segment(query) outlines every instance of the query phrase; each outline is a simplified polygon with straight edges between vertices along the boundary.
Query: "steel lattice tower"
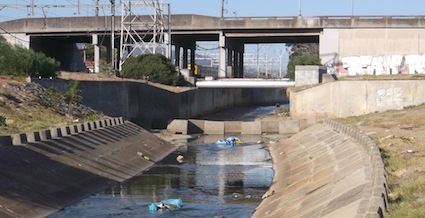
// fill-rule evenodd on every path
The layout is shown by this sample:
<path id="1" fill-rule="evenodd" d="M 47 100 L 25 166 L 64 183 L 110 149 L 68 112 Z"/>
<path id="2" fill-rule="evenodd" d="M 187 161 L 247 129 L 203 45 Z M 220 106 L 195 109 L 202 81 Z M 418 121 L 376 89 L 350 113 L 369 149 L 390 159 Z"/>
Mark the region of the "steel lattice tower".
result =
<path id="1" fill-rule="evenodd" d="M 144 1 L 136 0 L 122 1 L 120 48 L 120 53 L 119 70 L 121 70 L 124 62 L 133 55 L 149 53 L 159 53 L 164 55 L 168 58 L 170 58 L 170 42 L 169 44 L 170 34 L 169 28 L 170 20 L 170 13 L 169 4 L 163 4 L 161 0 Z M 168 12 L 165 16 L 163 8 L 168 8 Z"/>

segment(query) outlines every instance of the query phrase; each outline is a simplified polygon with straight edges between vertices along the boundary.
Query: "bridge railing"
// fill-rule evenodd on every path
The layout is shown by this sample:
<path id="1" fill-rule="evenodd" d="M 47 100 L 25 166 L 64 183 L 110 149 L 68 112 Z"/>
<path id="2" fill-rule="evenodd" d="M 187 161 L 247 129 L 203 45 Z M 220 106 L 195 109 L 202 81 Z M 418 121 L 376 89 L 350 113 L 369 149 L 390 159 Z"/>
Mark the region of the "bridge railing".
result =
<path id="1" fill-rule="evenodd" d="M 380 20 L 378 19 L 385 20 L 385 19 L 389 20 L 393 19 L 394 20 L 398 20 L 402 19 L 407 20 L 423 20 L 425 19 L 425 15 L 405 16 L 384 16 L 380 15 L 372 16 L 347 16 L 344 15 L 340 16 L 264 16 L 242 17 L 225 17 L 222 19 L 227 20 L 289 20 L 304 19 L 308 20 L 317 19 L 331 19 L 333 20 L 338 19 L 342 20 L 347 19 L 347 20 L 356 19 L 375 19 Z"/>

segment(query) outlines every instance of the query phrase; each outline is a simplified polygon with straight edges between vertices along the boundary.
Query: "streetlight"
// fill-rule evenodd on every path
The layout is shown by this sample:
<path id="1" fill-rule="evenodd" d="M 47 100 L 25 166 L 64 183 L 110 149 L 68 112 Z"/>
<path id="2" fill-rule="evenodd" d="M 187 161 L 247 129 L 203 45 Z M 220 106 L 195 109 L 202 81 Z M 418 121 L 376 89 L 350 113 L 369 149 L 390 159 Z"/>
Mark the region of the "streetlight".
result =
<path id="1" fill-rule="evenodd" d="M 354 15 L 354 0 L 351 0 L 352 14 L 353 17 Z"/>

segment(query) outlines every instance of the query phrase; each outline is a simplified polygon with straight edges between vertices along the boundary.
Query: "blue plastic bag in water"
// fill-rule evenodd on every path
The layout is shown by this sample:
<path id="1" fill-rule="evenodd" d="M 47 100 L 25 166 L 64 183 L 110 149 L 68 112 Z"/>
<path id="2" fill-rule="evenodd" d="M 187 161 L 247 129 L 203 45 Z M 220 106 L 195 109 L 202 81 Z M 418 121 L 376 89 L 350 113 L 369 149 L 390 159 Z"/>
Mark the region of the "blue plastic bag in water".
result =
<path id="1" fill-rule="evenodd" d="M 183 203 L 181 199 L 179 198 L 177 199 L 167 199 L 162 201 L 158 203 L 151 203 L 148 208 L 150 212 L 155 213 L 156 213 L 157 210 L 164 209 L 171 209 L 169 210 L 177 209 L 181 208 L 183 205 Z"/>

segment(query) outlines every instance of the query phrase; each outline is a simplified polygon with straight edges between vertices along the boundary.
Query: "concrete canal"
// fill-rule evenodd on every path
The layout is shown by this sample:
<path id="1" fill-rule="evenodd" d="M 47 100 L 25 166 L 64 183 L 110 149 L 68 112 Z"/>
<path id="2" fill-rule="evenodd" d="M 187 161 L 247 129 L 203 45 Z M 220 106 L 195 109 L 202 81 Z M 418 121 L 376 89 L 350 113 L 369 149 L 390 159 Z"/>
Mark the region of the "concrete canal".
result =
<path id="1" fill-rule="evenodd" d="M 50 217 L 222 217 L 250 217 L 255 209 L 260 204 L 262 195 L 267 191 L 271 184 L 273 176 L 272 161 L 266 146 L 261 141 L 260 136 L 239 136 L 246 143 L 232 147 L 219 146 L 214 143 L 222 136 L 202 136 L 183 145 L 176 151 L 147 171 L 129 180 L 123 182 L 108 190 L 83 200 L 76 204 L 49 216 Z M 166 199 L 174 199 L 181 198 L 184 205 L 181 209 L 171 211 L 167 210 L 159 211 L 155 214 L 148 211 L 148 204 Z M 184 157 L 184 163 L 179 163 L 176 159 L 179 154 Z"/>

